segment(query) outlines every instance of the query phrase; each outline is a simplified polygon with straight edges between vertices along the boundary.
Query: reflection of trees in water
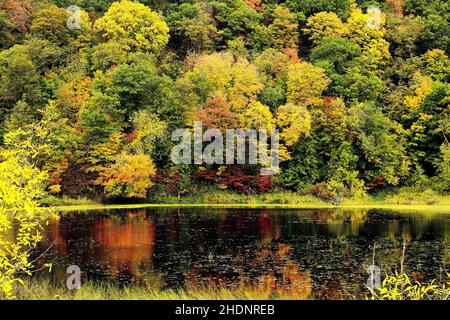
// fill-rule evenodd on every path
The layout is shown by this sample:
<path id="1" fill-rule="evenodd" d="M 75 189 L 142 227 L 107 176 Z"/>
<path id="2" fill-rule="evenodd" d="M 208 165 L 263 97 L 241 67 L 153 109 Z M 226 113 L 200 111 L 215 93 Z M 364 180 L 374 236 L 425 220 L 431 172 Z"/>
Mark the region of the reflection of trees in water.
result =
<path id="1" fill-rule="evenodd" d="M 155 221 L 148 220 L 145 209 L 137 211 L 127 211 L 119 217 L 113 216 L 107 219 L 93 220 L 88 220 L 82 229 L 74 227 L 72 223 L 63 218 L 53 222 L 49 229 L 48 235 L 49 241 L 54 242 L 53 247 L 67 258 L 67 263 L 79 265 L 83 271 L 89 272 L 92 268 L 91 261 L 103 268 L 102 272 L 124 280 L 131 280 L 139 275 L 143 265 L 150 260 L 153 254 L 156 229 Z M 73 255 L 74 251 L 78 255 Z"/>
<path id="2" fill-rule="evenodd" d="M 79 264 L 82 270 L 92 270 L 93 275 L 104 274 L 117 278 L 150 279 L 171 288 L 197 286 L 223 285 L 230 288 L 255 290 L 268 297 L 274 295 L 293 298 L 340 299 L 349 295 L 361 297 L 367 293 L 364 287 L 368 275 L 365 270 L 372 262 L 373 244 L 377 243 L 375 263 L 385 271 L 389 268 L 398 269 L 404 239 L 409 242 L 406 258 L 406 271 L 419 279 L 435 276 L 437 271 L 445 262 L 449 251 L 448 238 L 444 239 L 448 225 L 447 220 L 424 219 L 381 213 L 375 210 L 247 210 L 175 209 L 166 210 L 139 210 L 119 211 L 108 217 L 78 218 L 74 216 L 64 217 L 50 228 L 50 240 L 56 240 L 54 247 L 68 264 Z"/>
<path id="3" fill-rule="evenodd" d="M 290 257 L 290 253 L 292 249 L 290 245 L 274 243 L 263 244 L 254 250 L 254 257 L 250 260 L 243 259 L 241 263 L 233 265 L 235 277 L 229 279 L 218 270 L 211 270 L 205 271 L 204 267 L 194 267 L 185 273 L 185 286 L 189 288 L 193 287 L 197 288 L 226 287 L 237 291 L 242 290 L 250 294 L 259 296 L 264 299 L 272 298 L 276 297 L 280 299 L 307 299 L 311 293 L 311 280 L 309 272 L 302 271 L 298 266 Z"/>
<path id="4" fill-rule="evenodd" d="M 291 246 L 276 242 L 281 235 L 280 223 L 263 209 L 260 213 L 243 211 L 229 215 L 220 214 L 217 219 L 213 218 L 192 216 L 186 220 L 184 215 L 165 217 L 158 234 L 157 244 L 153 262 L 156 268 L 162 272 L 167 281 L 169 287 L 204 286 L 226 286 L 232 288 L 245 287 L 248 291 L 259 290 L 263 294 L 268 292 L 279 296 L 288 294 L 300 298 L 306 298 L 309 293 L 310 283 L 308 274 L 301 271 L 289 257 Z M 168 234 L 178 234 L 180 238 L 189 235 L 184 240 L 183 250 L 173 250 L 171 254 L 167 254 L 166 247 L 160 239 L 166 239 L 171 249 L 181 244 Z M 174 219 L 179 223 L 173 224 Z"/>

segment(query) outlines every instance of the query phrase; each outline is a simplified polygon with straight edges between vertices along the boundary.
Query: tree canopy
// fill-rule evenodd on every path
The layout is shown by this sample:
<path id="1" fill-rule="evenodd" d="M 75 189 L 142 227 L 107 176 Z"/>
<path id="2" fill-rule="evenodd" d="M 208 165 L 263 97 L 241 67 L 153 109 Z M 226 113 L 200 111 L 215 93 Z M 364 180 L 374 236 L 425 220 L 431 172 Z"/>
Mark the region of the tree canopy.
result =
<path id="1" fill-rule="evenodd" d="M 212 182 L 242 192 L 267 192 L 273 187 L 309 192 L 325 189 L 346 196 L 355 196 L 401 186 L 412 186 L 447 192 L 449 179 L 450 61 L 449 4 L 443 0 L 370 1 L 362 0 L 209 0 L 119 1 L 55 0 L 44 1 L 8 0 L 0 3 L 0 149 L 10 151 L 9 137 L 15 132 L 16 143 L 27 142 L 37 151 L 34 167 L 45 176 L 45 190 L 56 195 L 143 199 L 158 191 L 178 195 Z M 195 121 L 201 121 L 205 129 L 280 129 L 280 167 L 277 176 L 261 179 L 257 166 L 197 165 L 178 166 L 170 161 L 172 131 L 182 128 L 192 129 Z M 75 14 L 66 8 L 74 4 L 81 10 Z M 76 25 L 67 24 L 73 18 L 79 19 Z M 13 162 L 4 162 L 5 168 Z"/>

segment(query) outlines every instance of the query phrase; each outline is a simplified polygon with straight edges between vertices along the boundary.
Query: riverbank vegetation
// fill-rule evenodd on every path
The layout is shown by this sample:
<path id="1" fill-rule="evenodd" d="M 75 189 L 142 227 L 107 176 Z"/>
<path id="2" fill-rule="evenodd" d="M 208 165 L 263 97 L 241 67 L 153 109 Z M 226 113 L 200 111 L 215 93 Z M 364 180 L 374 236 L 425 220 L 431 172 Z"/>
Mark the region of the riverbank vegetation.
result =
<path id="1" fill-rule="evenodd" d="M 378 289 L 371 290 L 368 299 L 373 300 L 449 300 L 450 296 L 450 275 L 447 275 L 447 281 L 443 281 L 441 282 L 434 280 L 428 283 L 422 283 L 413 279 L 406 274 L 397 272 L 392 275 L 386 275 L 381 287 Z"/>
<path id="2" fill-rule="evenodd" d="M 138 207 L 145 205 L 157 206 L 172 205 L 235 205 L 258 206 L 283 205 L 310 208 L 319 207 L 362 206 L 382 207 L 385 206 L 410 206 L 408 207 L 420 206 L 424 209 L 435 206 L 450 207 L 450 195 L 442 195 L 431 190 L 420 193 L 413 189 L 405 188 L 401 188 L 391 192 L 384 192 L 374 195 L 367 195 L 357 198 L 344 198 L 330 202 L 315 196 L 286 190 L 282 191 L 274 191 L 270 193 L 250 195 L 241 194 L 231 191 L 215 190 L 211 187 L 193 194 L 186 194 L 180 197 L 163 194 L 154 194 L 150 198 L 130 204 L 125 205 Z M 102 202 L 102 199 L 76 198 L 48 196 L 44 199 L 44 203 L 48 206 L 59 208 L 82 207 L 120 206 L 120 203 Z"/>
<path id="3" fill-rule="evenodd" d="M 146 300 L 278 300 L 297 300 L 314 299 L 313 293 L 306 287 L 295 290 L 277 290 L 269 285 L 252 288 L 241 286 L 230 288 L 216 285 L 212 285 L 199 288 L 194 286 L 177 290 L 169 289 L 163 290 L 154 285 L 135 285 L 121 288 L 113 283 L 101 283 L 90 282 L 84 283 L 80 289 L 71 291 L 66 288 L 64 283 L 53 282 L 47 279 L 26 280 L 25 285 L 20 287 L 17 298 L 23 300 Z M 381 288 L 372 290 L 367 288 L 366 299 L 373 300 L 448 300 L 450 296 L 450 282 L 433 280 L 429 283 L 421 283 L 412 279 L 405 274 L 398 274 L 392 275 L 385 275 Z M 342 295 L 340 299 L 363 299 L 363 297 L 348 296 Z"/>
<path id="4" fill-rule="evenodd" d="M 272 291 L 261 288 L 250 289 L 246 287 L 229 288 L 211 285 L 199 288 L 193 286 L 186 289 L 173 290 L 169 289 L 163 290 L 151 285 L 145 286 L 132 286 L 121 288 L 115 284 L 110 283 L 102 284 L 90 282 L 83 284 L 80 290 L 70 291 L 66 288 L 64 283 L 53 283 L 47 280 L 32 280 L 20 288 L 18 298 L 22 300 L 39 300 L 43 299 L 48 300 L 258 300 L 279 299 L 302 300 L 308 298 L 303 294 L 295 294 L 271 295 Z"/>

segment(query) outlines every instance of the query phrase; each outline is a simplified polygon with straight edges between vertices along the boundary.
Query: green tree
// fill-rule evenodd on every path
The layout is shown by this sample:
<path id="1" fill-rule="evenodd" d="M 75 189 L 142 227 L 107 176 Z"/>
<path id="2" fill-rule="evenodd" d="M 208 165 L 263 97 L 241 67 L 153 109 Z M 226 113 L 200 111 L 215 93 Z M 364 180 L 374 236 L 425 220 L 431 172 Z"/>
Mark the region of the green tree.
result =
<path id="1" fill-rule="evenodd" d="M 334 12 L 342 19 L 346 19 L 350 14 L 351 9 L 354 4 L 354 0 L 286 0 L 286 4 L 293 12 L 304 15 L 304 17 L 308 17 L 320 12 Z"/>
<path id="2" fill-rule="evenodd" d="M 212 49 L 216 41 L 220 40 L 220 34 L 215 25 L 211 11 L 211 9 L 200 2 L 196 2 L 194 3 L 183 3 L 180 5 L 174 5 L 167 18 L 167 22 L 169 26 L 171 34 L 171 44 L 176 47 L 181 47 L 186 52 L 193 50 L 195 52 L 207 51 Z"/>
<path id="3" fill-rule="evenodd" d="M 39 9 L 35 14 L 30 30 L 30 33 L 35 37 L 48 40 L 62 46 L 69 45 L 81 46 L 91 41 L 92 33 L 91 23 L 88 14 L 84 11 L 80 9 L 80 28 L 67 28 L 67 22 L 70 14 L 66 8 L 61 8 L 54 5 L 49 5 Z"/>
<path id="4" fill-rule="evenodd" d="M 362 197 L 365 193 L 363 181 L 359 179 L 358 163 L 359 157 L 354 152 L 350 143 L 344 142 L 339 148 L 334 150 L 328 163 L 328 186 L 332 191 L 337 193 L 336 196 L 353 197 Z"/>
<path id="5" fill-rule="evenodd" d="M 13 105 L 20 100 L 23 100 L 31 104 L 35 104 L 38 99 L 40 94 L 39 75 L 37 71 L 36 66 L 30 57 L 25 47 L 19 45 L 0 53 L 0 100 L 5 104 Z"/>
<path id="6" fill-rule="evenodd" d="M 356 140 L 354 146 L 356 153 L 360 158 L 359 168 L 361 175 L 367 183 L 379 182 L 381 181 L 391 185 L 398 185 L 402 179 L 406 177 L 409 171 L 410 161 L 407 156 L 406 151 L 406 143 L 405 134 L 401 126 L 387 118 L 380 109 L 370 103 L 354 105 L 349 111 L 349 123 L 351 130 L 356 136 Z"/>

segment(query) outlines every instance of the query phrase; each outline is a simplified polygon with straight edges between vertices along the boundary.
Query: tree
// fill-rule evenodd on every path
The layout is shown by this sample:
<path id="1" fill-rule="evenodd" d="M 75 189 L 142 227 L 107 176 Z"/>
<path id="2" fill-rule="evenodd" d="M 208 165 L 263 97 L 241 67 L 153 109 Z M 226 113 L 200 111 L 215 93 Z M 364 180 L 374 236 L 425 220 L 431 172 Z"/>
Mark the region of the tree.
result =
<path id="1" fill-rule="evenodd" d="M 450 187 L 450 145 L 448 141 L 447 141 L 442 144 L 441 149 L 442 160 L 439 165 L 438 170 L 439 174 L 438 177 L 438 181 L 437 185 L 442 187 L 440 191 L 447 192 L 450 190 L 449 185 Z"/>
<path id="2" fill-rule="evenodd" d="M 362 197 L 365 193 L 363 181 L 359 179 L 358 163 L 359 157 L 354 152 L 350 143 L 345 142 L 337 149 L 333 150 L 330 160 L 328 163 L 328 188 L 332 189 L 331 191 L 337 194 L 334 196 L 353 197 Z"/>
<path id="3" fill-rule="evenodd" d="M 132 155 L 121 153 L 112 165 L 103 169 L 97 181 L 100 185 L 104 186 L 106 194 L 111 197 L 144 198 L 147 196 L 148 189 L 153 185 L 151 178 L 156 174 L 156 170 L 150 157 L 146 155 Z"/>
<path id="4" fill-rule="evenodd" d="M 39 170 L 34 166 L 33 161 L 36 155 L 29 141 L 22 141 L 18 144 L 11 144 L 10 139 L 15 140 L 15 135 L 20 134 L 20 130 L 12 132 L 5 136 L 5 142 L 7 149 L 0 150 L 0 208 L 0 298 L 15 299 L 17 285 L 23 284 L 23 280 L 19 277 L 19 273 L 30 275 L 35 264 L 29 259 L 31 252 L 41 240 L 43 236 L 41 230 L 48 220 L 55 217 L 52 211 L 41 207 L 41 201 L 45 194 L 46 173 Z M 10 234 L 14 228 L 18 231 L 16 239 L 11 240 Z"/>
<path id="5" fill-rule="evenodd" d="M 346 106 L 343 100 L 339 98 L 325 97 L 323 103 L 315 107 L 311 112 L 311 129 L 307 136 L 302 136 L 291 148 L 292 160 L 285 164 L 282 174 L 282 179 L 286 186 L 295 190 L 307 190 L 312 186 L 318 183 L 328 180 L 332 174 L 332 170 L 328 164 L 332 156 L 344 143 L 351 142 L 351 134 L 349 128 L 347 110 Z"/>
<path id="6" fill-rule="evenodd" d="M 220 98 L 210 98 L 207 102 L 205 107 L 197 111 L 195 115 L 195 120 L 202 122 L 202 125 L 206 128 L 212 128 L 221 130 L 223 132 L 228 129 L 232 129 L 238 127 L 239 120 L 238 115 L 230 111 L 230 107 L 227 102 Z"/>
<path id="7" fill-rule="evenodd" d="M 306 62 L 301 62 L 289 66 L 287 77 L 287 101 L 294 104 L 303 105 L 310 105 L 315 103 L 321 96 L 324 90 L 326 89 L 330 82 L 323 69 Z"/>
<path id="8" fill-rule="evenodd" d="M 354 147 L 361 160 L 360 161 L 359 169 L 363 178 L 369 183 L 373 183 L 381 180 L 390 185 L 398 185 L 402 179 L 406 177 L 409 171 L 410 160 L 407 158 L 405 134 L 402 128 L 396 123 L 388 119 L 379 108 L 370 103 L 355 104 L 349 111 L 349 124 L 352 131 L 356 136 Z"/>
<path id="9" fill-rule="evenodd" d="M 31 23 L 32 5 L 29 0 L 7 0 L 5 6 L 5 10 L 11 22 L 13 23 L 15 31 L 22 33 L 29 31 Z"/>
<path id="10" fill-rule="evenodd" d="M 127 57 L 127 52 L 120 43 L 112 41 L 108 42 L 99 44 L 92 48 L 91 58 L 92 66 L 93 70 L 101 70 L 105 71 L 120 64 L 126 63 Z"/>
<path id="11" fill-rule="evenodd" d="M 80 123 L 83 130 L 84 140 L 89 143 L 100 141 L 104 141 L 109 135 L 123 126 L 123 111 L 120 107 L 120 102 L 118 96 L 109 96 L 95 91 L 90 101 L 80 110 Z"/>
<path id="12" fill-rule="evenodd" d="M 424 23 L 424 27 L 420 35 L 418 47 L 423 52 L 432 49 L 440 49 L 445 50 L 448 54 L 450 53 L 449 18 L 450 9 L 447 1 L 443 0 L 428 1 L 424 0 L 409 0 L 405 2 L 405 9 L 407 14 L 412 14 L 423 17 Z"/>
<path id="13" fill-rule="evenodd" d="M 245 59 L 236 59 L 228 52 L 200 56 L 195 58 L 193 68 L 181 77 L 178 82 L 186 89 L 190 91 L 189 96 L 193 96 L 187 104 L 201 108 L 211 98 L 219 98 L 225 101 L 229 106 L 231 111 L 237 114 L 242 114 L 250 104 L 256 100 L 258 94 L 263 90 L 263 85 L 261 81 L 256 67 Z"/>
<path id="14" fill-rule="evenodd" d="M 276 6 L 274 10 L 271 15 L 273 20 L 271 24 L 268 27 L 268 32 L 270 39 L 271 43 L 271 47 L 277 49 L 282 49 L 286 48 L 297 49 L 298 37 L 298 24 L 294 15 L 290 12 L 288 8 L 284 8 L 281 6 Z"/>
<path id="15" fill-rule="evenodd" d="M 158 139 L 163 139 L 167 134 L 167 124 L 159 119 L 156 115 L 147 111 L 143 110 L 135 113 L 132 120 L 134 129 L 133 134 L 133 139 L 130 144 L 130 148 L 134 150 L 138 154 L 153 155 L 154 150 Z"/>
<path id="16" fill-rule="evenodd" d="M 304 15 L 304 17 L 308 17 L 320 12 L 334 12 L 342 19 L 346 19 L 349 15 L 351 10 L 354 5 L 354 0 L 287 0 L 286 5 L 290 10 L 296 13 L 300 13 Z"/>
<path id="17" fill-rule="evenodd" d="M 276 114 L 277 124 L 280 130 L 280 137 L 281 141 L 279 155 L 280 161 L 286 161 L 291 159 L 291 154 L 288 149 L 296 143 L 302 135 L 306 135 L 309 133 L 311 126 L 311 117 L 306 107 L 302 105 L 296 105 L 293 103 L 287 103 L 287 104 L 279 107 Z"/>
<path id="18" fill-rule="evenodd" d="M 431 83 L 429 78 L 418 78 L 424 81 L 416 90 L 416 96 L 405 99 L 405 103 L 412 109 L 406 126 L 409 145 L 409 153 L 414 163 L 420 165 L 428 175 L 435 175 L 437 167 L 441 161 L 441 147 L 444 142 L 444 138 L 442 126 L 445 121 L 449 119 L 448 97 L 449 91 L 449 84 L 438 81 L 432 81 Z"/>
<path id="19" fill-rule="evenodd" d="M 418 59 L 418 66 L 421 70 L 422 74 L 430 77 L 434 80 L 445 82 L 450 81 L 450 60 L 443 50 L 437 49 L 429 50 Z"/>
<path id="20" fill-rule="evenodd" d="M 0 11 L 0 48 L 8 48 L 14 41 L 14 36 L 11 30 L 15 27 L 11 21 L 8 17 L 4 12 Z"/>
<path id="21" fill-rule="evenodd" d="M 86 159 L 89 164 L 88 172 L 93 172 L 97 174 L 105 168 L 112 165 L 117 157 L 120 153 L 123 148 L 125 142 L 123 133 L 119 131 L 115 131 L 109 135 L 105 141 L 92 145 L 90 149 L 87 153 Z"/>
<path id="22" fill-rule="evenodd" d="M 396 14 L 389 14 L 387 17 L 387 26 L 386 39 L 389 43 L 391 53 L 396 56 L 407 57 L 414 55 L 418 51 L 416 47 L 419 38 L 424 26 L 424 20 L 419 16 L 403 16 Z"/>
<path id="23" fill-rule="evenodd" d="M 359 9 L 357 9 L 352 11 L 350 16 L 346 24 L 347 30 L 347 36 L 361 47 L 362 53 L 360 57 L 358 58 L 366 69 L 377 75 L 382 74 L 385 67 L 391 57 L 389 50 L 389 43 L 384 38 L 386 31 L 384 27 L 386 22 L 386 18 L 384 14 L 380 14 L 379 18 L 380 20 L 380 29 L 377 26 L 371 27 L 369 23 L 370 14 L 365 14 Z"/>
<path id="24" fill-rule="evenodd" d="M 245 41 L 250 47 L 255 46 L 260 42 L 259 35 L 256 37 L 262 18 L 262 14 L 252 9 L 242 0 L 214 0 L 209 1 L 214 13 L 214 19 L 217 25 L 217 28 L 222 35 L 222 39 L 223 45 L 236 38 L 242 37 L 247 40 Z"/>
<path id="25" fill-rule="evenodd" d="M 220 35 L 215 25 L 210 8 L 199 2 L 193 3 L 183 3 L 180 5 L 176 5 L 167 17 L 167 22 L 169 26 L 171 34 L 171 42 L 173 46 L 182 48 L 186 52 L 192 50 L 198 53 L 212 49 L 215 42 L 220 39 Z"/>
<path id="26" fill-rule="evenodd" d="M 286 163 L 286 165 L 281 173 L 281 177 L 283 182 L 283 186 L 297 191 L 300 190 L 306 190 L 313 185 L 325 179 L 324 174 L 322 174 L 321 170 L 325 165 L 323 158 L 318 156 L 319 152 L 319 147 L 316 143 L 314 136 L 311 134 L 298 140 L 296 144 L 292 148 L 292 155 L 291 160 Z"/>
<path id="27" fill-rule="evenodd" d="M 143 57 L 143 59 L 137 59 L 129 63 L 120 65 L 108 74 L 111 78 L 111 83 L 107 85 L 107 89 L 104 91 L 110 91 L 118 97 L 120 101 L 121 108 L 124 114 L 128 115 L 146 106 L 157 106 L 161 99 L 161 91 L 159 86 L 163 83 L 157 73 L 157 69 L 152 60 L 148 57 Z"/>
<path id="28" fill-rule="evenodd" d="M 101 33 L 103 37 L 109 41 L 119 42 L 129 50 L 136 51 L 140 51 L 158 53 L 167 45 L 169 38 L 169 29 L 167 25 L 159 15 L 141 3 L 125 0 L 113 3 L 103 17 L 97 20 L 94 25 L 94 30 Z"/>
<path id="29" fill-rule="evenodd" d="M 353 67 L 361 65 L 359 58 L 361 55 L 361 49 L 357 44 L 346 38 L 334 36 L 330 37 L 324 37 L 317 41 L 315 46 L 311 52 L 311 59 L 314 64 L 325 69 L 328 75 L 331 79 L 335 79 L 337 75 L 342 75 L 350 71 Z"/>
<path id="30" fill-rule="evenodd" d="M 308 35 L 311 41 L 316 42 L 320 40 L 324 37 L 340 37 L 346 33 L 346 28 L 344 23 L 339 18 L 336 13 L 332 12 L 320 12 L 310 17 L 309 16 L 304 32 Z"/>
<path id="31" fill-rule="evenodd" d="M 290 64 L 296 62 L 289 55 L 283 52 L 270 48 L 265 50 L 259 55 L 255 59 L 254 63 L 258 69 L 259 73 L 264 84 L 264 89 L 259 98 L 262 103 L 269 106 L 273 110 L 286 102 L 286 78 L 288 70 Z"/>
<path id="32" fill-rule="evenodd" d="M 61 46 L 68 45 L 82 46 L 91 41 L 92 33 L 91 23 L 88 14 L 84 11 L 80 9 L 80 28 L 67 28 L 67 22 L 70 14 L 66 8 L 61 8 L 54 5 L 50 5 L 47 7 L 43 7 L 37 11 L 31 25 L 30 32 L 34 37 L 41 39 L 45 39 L 55 43 Z"/>
<path id="33" fill-rule="evenodd" d="M 40 94 L 39 75 L 36 69 L 36 66 L 30 57 L 25 47 L 21 46 L 15 46 L 7 50 L 0 53 L 0 99 L 5 103 L 14 104 L 20 100 L 23 100 L 31 104 L 35 104 Z"/>

